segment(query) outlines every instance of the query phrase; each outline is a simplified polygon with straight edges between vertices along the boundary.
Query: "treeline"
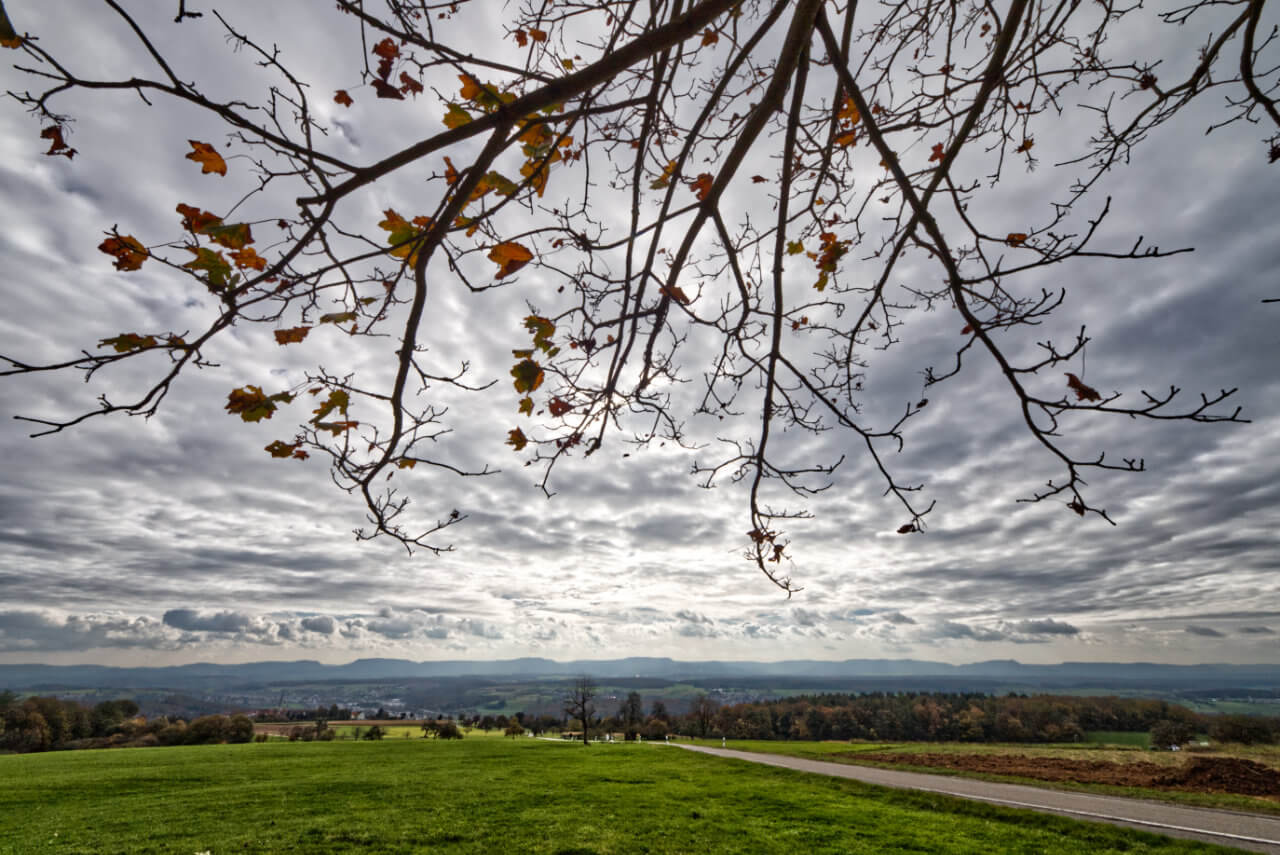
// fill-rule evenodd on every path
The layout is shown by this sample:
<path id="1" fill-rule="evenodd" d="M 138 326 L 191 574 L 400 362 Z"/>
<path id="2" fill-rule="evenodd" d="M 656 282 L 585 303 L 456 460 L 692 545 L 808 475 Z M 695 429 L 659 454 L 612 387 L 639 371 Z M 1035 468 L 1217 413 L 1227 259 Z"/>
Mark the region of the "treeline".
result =
<path id="1" fill-rule="evenodd" d="M 56 697 L 31 697 L 20 700 L 10 691 L 0 694 L 0 750 L 20 753 L 72 749 L 249 742 L 253 737 L 253 722 L 245 716 L 207 715 L 190 721 L 162 716 L 146 719 L 139 716 L 139 707 L 134 701 L 125 699 L 100 702 L 92 707 Z"/>
<path id="2" fill-rule="evenodd" d="M 691 712 L 678 720 L 676 731 L 687 735 L 752 739 L 942 741 L 999 742 L 1060 742 L 1082 740 L 1086 731 L 1149 732 L 1158 725 L 1177 725 L 1176 733 L 1205 733 L 1222 742 L 1275 742 L 1280 734 L 1280 720 L 1253 716 L 1205 716 L 1166 701 L 1130 698 L 1023 695 L 994 696 L 970 693 L 869 693 L 807 696 L 718 707 L 704 697 L 696 701 Z"/>

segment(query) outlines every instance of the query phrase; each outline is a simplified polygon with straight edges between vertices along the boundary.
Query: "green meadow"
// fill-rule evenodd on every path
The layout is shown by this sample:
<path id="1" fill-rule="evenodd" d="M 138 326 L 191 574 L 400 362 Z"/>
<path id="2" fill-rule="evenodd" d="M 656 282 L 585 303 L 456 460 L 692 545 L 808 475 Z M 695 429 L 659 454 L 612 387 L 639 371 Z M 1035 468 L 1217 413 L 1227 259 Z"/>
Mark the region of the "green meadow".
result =
<path id="1" fill-rule="evenodd" d="M 402 738 L 373 742 L 288 743 L 107 750 L 0 756 L 0 851 L 2 855 L 196 853 L 546 853 L 557 855 L 621 853 L 1081 853 L 1225 852 L 1229 850 L 1127 830 L 940 797 L 881 789 L 852 782 L 717 758 L 657 745 L 594 745 L 535 740 L 478 739 L 455 742 Z"/>

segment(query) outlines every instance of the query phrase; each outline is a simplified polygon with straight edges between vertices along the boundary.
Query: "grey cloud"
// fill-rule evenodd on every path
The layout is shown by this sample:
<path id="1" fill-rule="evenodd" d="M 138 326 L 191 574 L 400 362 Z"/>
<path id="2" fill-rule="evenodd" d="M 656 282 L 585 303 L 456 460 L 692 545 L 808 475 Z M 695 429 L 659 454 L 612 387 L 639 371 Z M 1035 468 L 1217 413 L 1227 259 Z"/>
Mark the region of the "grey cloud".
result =
<path id="1" fill-rule="evenodd" d="M 899 611 L 883 613 L 880 617 L 884 620 L 892 624 L 901 625 L 913 625 L 917 623 L 915 620 Z"/>
<path id="2" fill-rule="evenodd" d="M 301 619 L 300 624 L 302 628 L 309 631 L 327 635 L 331 635 L 337 631 L 337 623 L 334 618 L 326 615 L 311 617 Z"/>
<path id="3" fill-rule="evenodd" d="M 203 613 L 190 609 L 172 609 L 164 613 L 162 621 L 165 625 L 192 632 L 237 633 L 247 631 L 252 624 L 251 618 L 241 613 L 230 611 L 224 611 L 212 613 Z"/>
<path id="4" fill-rule="evenodd" d="M 1187 625 L 1184 632 L 1204 637 L 1210 637 L 1219 638 L 1224 637 L 1224 633 L 1210 627 L 1198 625 Z"/>
<path id="5" fill-rule="evenodd" d="M 1265 635 L 1271 635 L 1275 632 L 1270 628 L 1265 626 L 1242 626 L 1237 631 L 1242 634 Z"/>
<path id="6" fill-rule="evenodd" d="M 1071 624 L 1051 619 L 1025 620 L 1010 624 L 1009 628 L 1016 632 L 1031 635 L 1062 635 L 1069 636 L 1079 634 L 1080 630 Z"/>
<path id="7" fill-rule="evenodd" d="M 943 621 L 936 628 L 934 634 L 937 638 L 960 639 L 965 639 L 982 642 L 1002 641 L 1008 639 L 1006 634 L 996 630 L 981 628 L 976 628 L 969 625 L 950 621 Z"/>

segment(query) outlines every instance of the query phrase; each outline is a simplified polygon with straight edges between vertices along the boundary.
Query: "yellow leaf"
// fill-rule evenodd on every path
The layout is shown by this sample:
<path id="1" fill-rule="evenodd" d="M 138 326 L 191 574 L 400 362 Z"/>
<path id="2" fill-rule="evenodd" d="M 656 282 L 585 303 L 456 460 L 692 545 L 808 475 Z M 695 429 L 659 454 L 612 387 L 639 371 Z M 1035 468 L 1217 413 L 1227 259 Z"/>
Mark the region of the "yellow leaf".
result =
<path id="1" fill-rule="evenodd" d="M 452 130 L 462 126 L 472 121 L 471 115 L 456 104 L 450 103 L 446 114 L 443 120 L 446 127 Z"/>
<path id="2" fill-rule="evenodd" d="M 117 270 L 126 271 L 134 271 L 139 269 L 148 256 L 148 252 L 136 238 L 130 235 L 110 237 L 98 246 L 99 250 L 116 258 L 114 265 Z"/>
<path id="3" fill-rule="evenodd" d="M 194 140 L 188 140 L 193 150 L 184 157 L 202 165 L 202 174 L 215 173 L 221 176 L 225 176 L 227 172 L 226 164 L 221 155 L 216 152 L 212 145 Z"/>
<path id="4" fill-rule="evenodd" d="M 503 278 L 517 271 L 533 259 L 533 252 L 517 242 L 507 241 L 494 246 L 488 254 L 488 258 L 499 265 L 499 270 L 495 278 Z"/>

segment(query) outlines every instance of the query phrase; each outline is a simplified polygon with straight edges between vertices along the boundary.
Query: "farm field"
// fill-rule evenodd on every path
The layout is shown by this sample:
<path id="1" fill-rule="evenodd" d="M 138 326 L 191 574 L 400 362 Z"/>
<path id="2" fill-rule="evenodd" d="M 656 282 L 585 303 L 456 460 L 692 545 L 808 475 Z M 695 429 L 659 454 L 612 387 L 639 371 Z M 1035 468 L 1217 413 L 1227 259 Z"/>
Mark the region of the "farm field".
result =
<path id="1" fill-rule="evenodd" d="M 591 746 L 534 740 L 387 740 L 382 742 L 270 743 L 71 752 L 0 756 L 0 780 L 22 782 L 0 790 L 0 854 L 9 855 L 127 853 L 427 853 L 535 852 L 579 855 L 652 852 L 835 853 L 856 852 L 1167 853 L 1232 851 L 1208 845 L 931 795 L 898 791 L 647 745 Z"/>
<path id="2" fill-rule="evenodd" d="M 1180 752 L 1146 751 L 1131 745 L 1076 743 L 1046 744 L 783 742 L 728 740 L 727 747 L 745 751 L 778 754 L 842 763 L 865 764 L 1065 789 L 1160 800 L 1184 804 L 1280 815 L 1280 746 L 1215 745 L 1211 749 Z M 690 740 L 713 747 L 721 746 L 720 740 Z"/>

